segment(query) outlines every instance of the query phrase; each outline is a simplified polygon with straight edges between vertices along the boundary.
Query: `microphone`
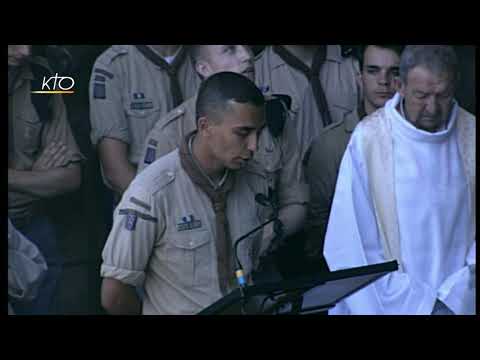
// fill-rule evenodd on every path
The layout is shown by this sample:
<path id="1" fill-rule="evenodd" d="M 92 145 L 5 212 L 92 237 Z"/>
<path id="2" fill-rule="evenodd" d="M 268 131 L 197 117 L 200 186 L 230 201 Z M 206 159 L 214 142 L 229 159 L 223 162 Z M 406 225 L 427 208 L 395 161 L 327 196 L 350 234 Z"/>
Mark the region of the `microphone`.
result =
<path id="1" fill-rule="evenodd" d="M 243 290 L 246 285 L 246 279 L 245 279 L 243 267 L 239 259 L 238 254 L 238 245 L 244 240 L 254 233 L 260 230 L 273 221 L 277 220 L 277 217 L 274 217 L 269 220 L 258 226 L 252 230 L 235 241 L 234 246 L 234 253 L 236 262 L 236 266 L 235 275 L 237 279 L 238 284 L 239 284 L 242 297 L 244 297 L 244 293 Z"/>
<path id="2" fill-rule="evenodd" d="M 270 223 L 275 222 L 274 227 L 274 231 L 277 236 L 281 235 L 282 231 L 282 226 L 281 222 L 278 218 L 278 210 L 274 203 L 273 191 L 269 187 L 269 197 L 261 193 L 257 193 L 255 196 L 255 201 L 263 206 L 270 207 L 273 209 L 273 216 L 269 220 L 258 226 L 252 230 L 235 241 L 234 246 L 234 253 L 236 262 L 236 266 L 235 275 L 240 288 L 241 293 L 244 298 L 244 288 L 246 285 L 246 281 L 243 268 L 238 256 L 238 247 L 240 243 L 254 233 L 262 229 Z"/>

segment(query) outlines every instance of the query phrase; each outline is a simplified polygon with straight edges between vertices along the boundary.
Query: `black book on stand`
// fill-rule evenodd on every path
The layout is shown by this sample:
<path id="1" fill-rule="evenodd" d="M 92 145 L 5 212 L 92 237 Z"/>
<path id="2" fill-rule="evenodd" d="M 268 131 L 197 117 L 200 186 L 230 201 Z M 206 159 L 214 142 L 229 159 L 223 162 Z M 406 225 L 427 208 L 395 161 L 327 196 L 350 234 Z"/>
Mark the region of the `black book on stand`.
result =
<path id="1" fill-rule="evenodd" d="M 336 271 L 312 277 L 304 277 L 291 280 L 259 285 L 248 286 L 244 287 L 244 297 L 239 288 L 198 313 L 198 315 L 238 315 L 242 314 L 253 315 L 277 315 L 310 314 L 320 313 L 332 308 L 339 302 L 391 272 L 398 270 L 398 264 L 395 260 L 379 264 L 372 265 Z"/>

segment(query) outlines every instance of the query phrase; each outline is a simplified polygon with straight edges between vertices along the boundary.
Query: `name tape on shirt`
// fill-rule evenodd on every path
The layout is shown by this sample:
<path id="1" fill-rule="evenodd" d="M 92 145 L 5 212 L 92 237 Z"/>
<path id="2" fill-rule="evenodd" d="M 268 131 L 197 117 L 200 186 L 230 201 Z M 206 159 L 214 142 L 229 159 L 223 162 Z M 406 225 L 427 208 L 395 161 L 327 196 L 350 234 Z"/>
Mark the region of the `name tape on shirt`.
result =
<path id="1" fill-rule="evenodd" d="M 193 215 L 189 215 L 189 216 L 182 217 L 182 221 L 181 222 L 177 224 L 177 231 L 181 232 L 182 231 L 195 230 L 193 229 L 201 228 L 202 226 L 201 220 L 195 219 Z"/>

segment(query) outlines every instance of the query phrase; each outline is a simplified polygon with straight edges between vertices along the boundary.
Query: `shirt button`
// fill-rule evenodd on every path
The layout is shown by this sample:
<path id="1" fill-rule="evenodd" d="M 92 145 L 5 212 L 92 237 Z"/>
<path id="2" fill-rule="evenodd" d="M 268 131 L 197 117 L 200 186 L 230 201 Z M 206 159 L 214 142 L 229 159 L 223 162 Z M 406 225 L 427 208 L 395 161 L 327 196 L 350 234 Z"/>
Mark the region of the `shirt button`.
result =
<path id="1" fill-rule="evenodd" d="M 167 172 L 167 176 L 172 177 L 173 177 L 173 173 L 171 172 Z"/>
<path id="2" fill-rule="evenodd" d="M 193 246 L 193 241 L 190 241 L 190 246 Z"/>

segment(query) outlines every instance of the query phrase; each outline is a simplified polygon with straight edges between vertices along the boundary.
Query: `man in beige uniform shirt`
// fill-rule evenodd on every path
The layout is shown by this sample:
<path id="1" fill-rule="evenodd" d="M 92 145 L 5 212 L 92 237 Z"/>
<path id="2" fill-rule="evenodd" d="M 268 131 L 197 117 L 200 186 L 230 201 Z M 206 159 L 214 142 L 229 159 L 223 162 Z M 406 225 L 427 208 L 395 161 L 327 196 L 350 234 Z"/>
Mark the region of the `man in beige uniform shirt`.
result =
<path id="1" fill-rule="evenodd" d="M 105 184 L 119 195 L 123 193 L 135 175 L 145 137 L 158 119 L 178 105 L 195 94 L 200 81 L 193 68 L 184 46 L 178 45 L 114 45 L 105 51 L 96 61 L 91 75 L 90 94 L 90 109 L 92 128 L 91 135 L 92 143 L 97 147 Z"/>
<path id="2" fill-rule="evenodd" d="M 17 314 L 50 314 L 56 312 L 54 301 L 57 281 L 60 277 L 62 260 L 57 242 L 55 226 L 44 209 L 51 204 L 49 200 L 77 189 L 81 182 L 81 170 L 80 161 L 84 158 L 78 148 L 67 119 L 66 109 L 60 94 L 33 94 L 32 91 L 41 90 L 42 84 L 45 78 L 49 79 L 52 74 L 47 62 L 44 58 L 32 57 L 30 45 L 8 45 L 8 52 L 8 165 L 8 215 L 15 227 L 37 245 L 47 261 L 49 267 L 46 280 L 39 291 L 39 295 L 34 301 L 13 307 Z"/>
<path id="3" fill-rule="evenodd" d="M 287 117 L 283 130 L 279 135 L 268 128 L 268 118 L 267 126 L 261 133 L 259 141 L 259 148 L 252 161 L 245 168 L 251 174 L 250 181 L 252 187 L 256 192 L 275 197 L 280 219 L 283 225 L 283 236 L 287 237 L 297 232 L 302 228 L 305 218 L 308 199 L 308 188 L 305 182 L 301 166 L 300 155 L 294 131 L 290 127 L 292 123 Z M 143 161 L 139 165 L 139 172 L 158 158 L 167 154 L 179 146 L 186 134 L 196 129 L 195 105 L 196 97 L 188 100 L 157 122 L 147 137 L 143 154 Z M 203 79 L 221 71 L 230 71 L 242 74 L 252 80 L 254 79 L 253 57 L 249 48 L 244 45 L 198 45 L 191 48 L 196 70 Z M 272 225 L 266 227 L 264 231 L 265 240 L 267 244 L 275 235 Z M 270 208 L 260 205 L 258 211 L 266 218 L 272 215 Z M 282 241 L 276 241 L 274 245 L 278 245 Z M 282 119 L 272 119 L 279 122 Z"/>
<path id="4" fill-rule="evenodd" d="M 267 47 L 255 58 L 256 82 L 265 94 L 287 94 L 292 97 L 292 115 L 302 155 L 306 153 L 311 141 L 323 127 L 350 117 L 357 117 L 357 109 L 360 99 L 359 65 L 357 60 L 351 56 L 344 56 L 341 45 L 275 45 Z"/>
<path id="5" fill-rule="evenodd" d="M 102 277 L 102 304 L 110 314 L 195 314 L 234 289 L 233 244 L 237 238 L 260 224 L 255 208 L 255 193 L 244 179 L 244 167 L 252 158 L 257 147 L 258 135 L 264 125 L 264 98 L 254 83 L 239 74 L 224 72 L 212 76 L 202 83 L 196 103 L 198 131 L 188 135 L 180 148 L 161 158 L 136 177 L 124 195 L 114 215 L 114 225 L 103 252 Z M 259 234 L 254 234 L 239 247 L 239 257 L 248 277 L 258 258 Z M 139 301 L 134 288 L 143 285 L 146 290 L 142 305 Z"/>

